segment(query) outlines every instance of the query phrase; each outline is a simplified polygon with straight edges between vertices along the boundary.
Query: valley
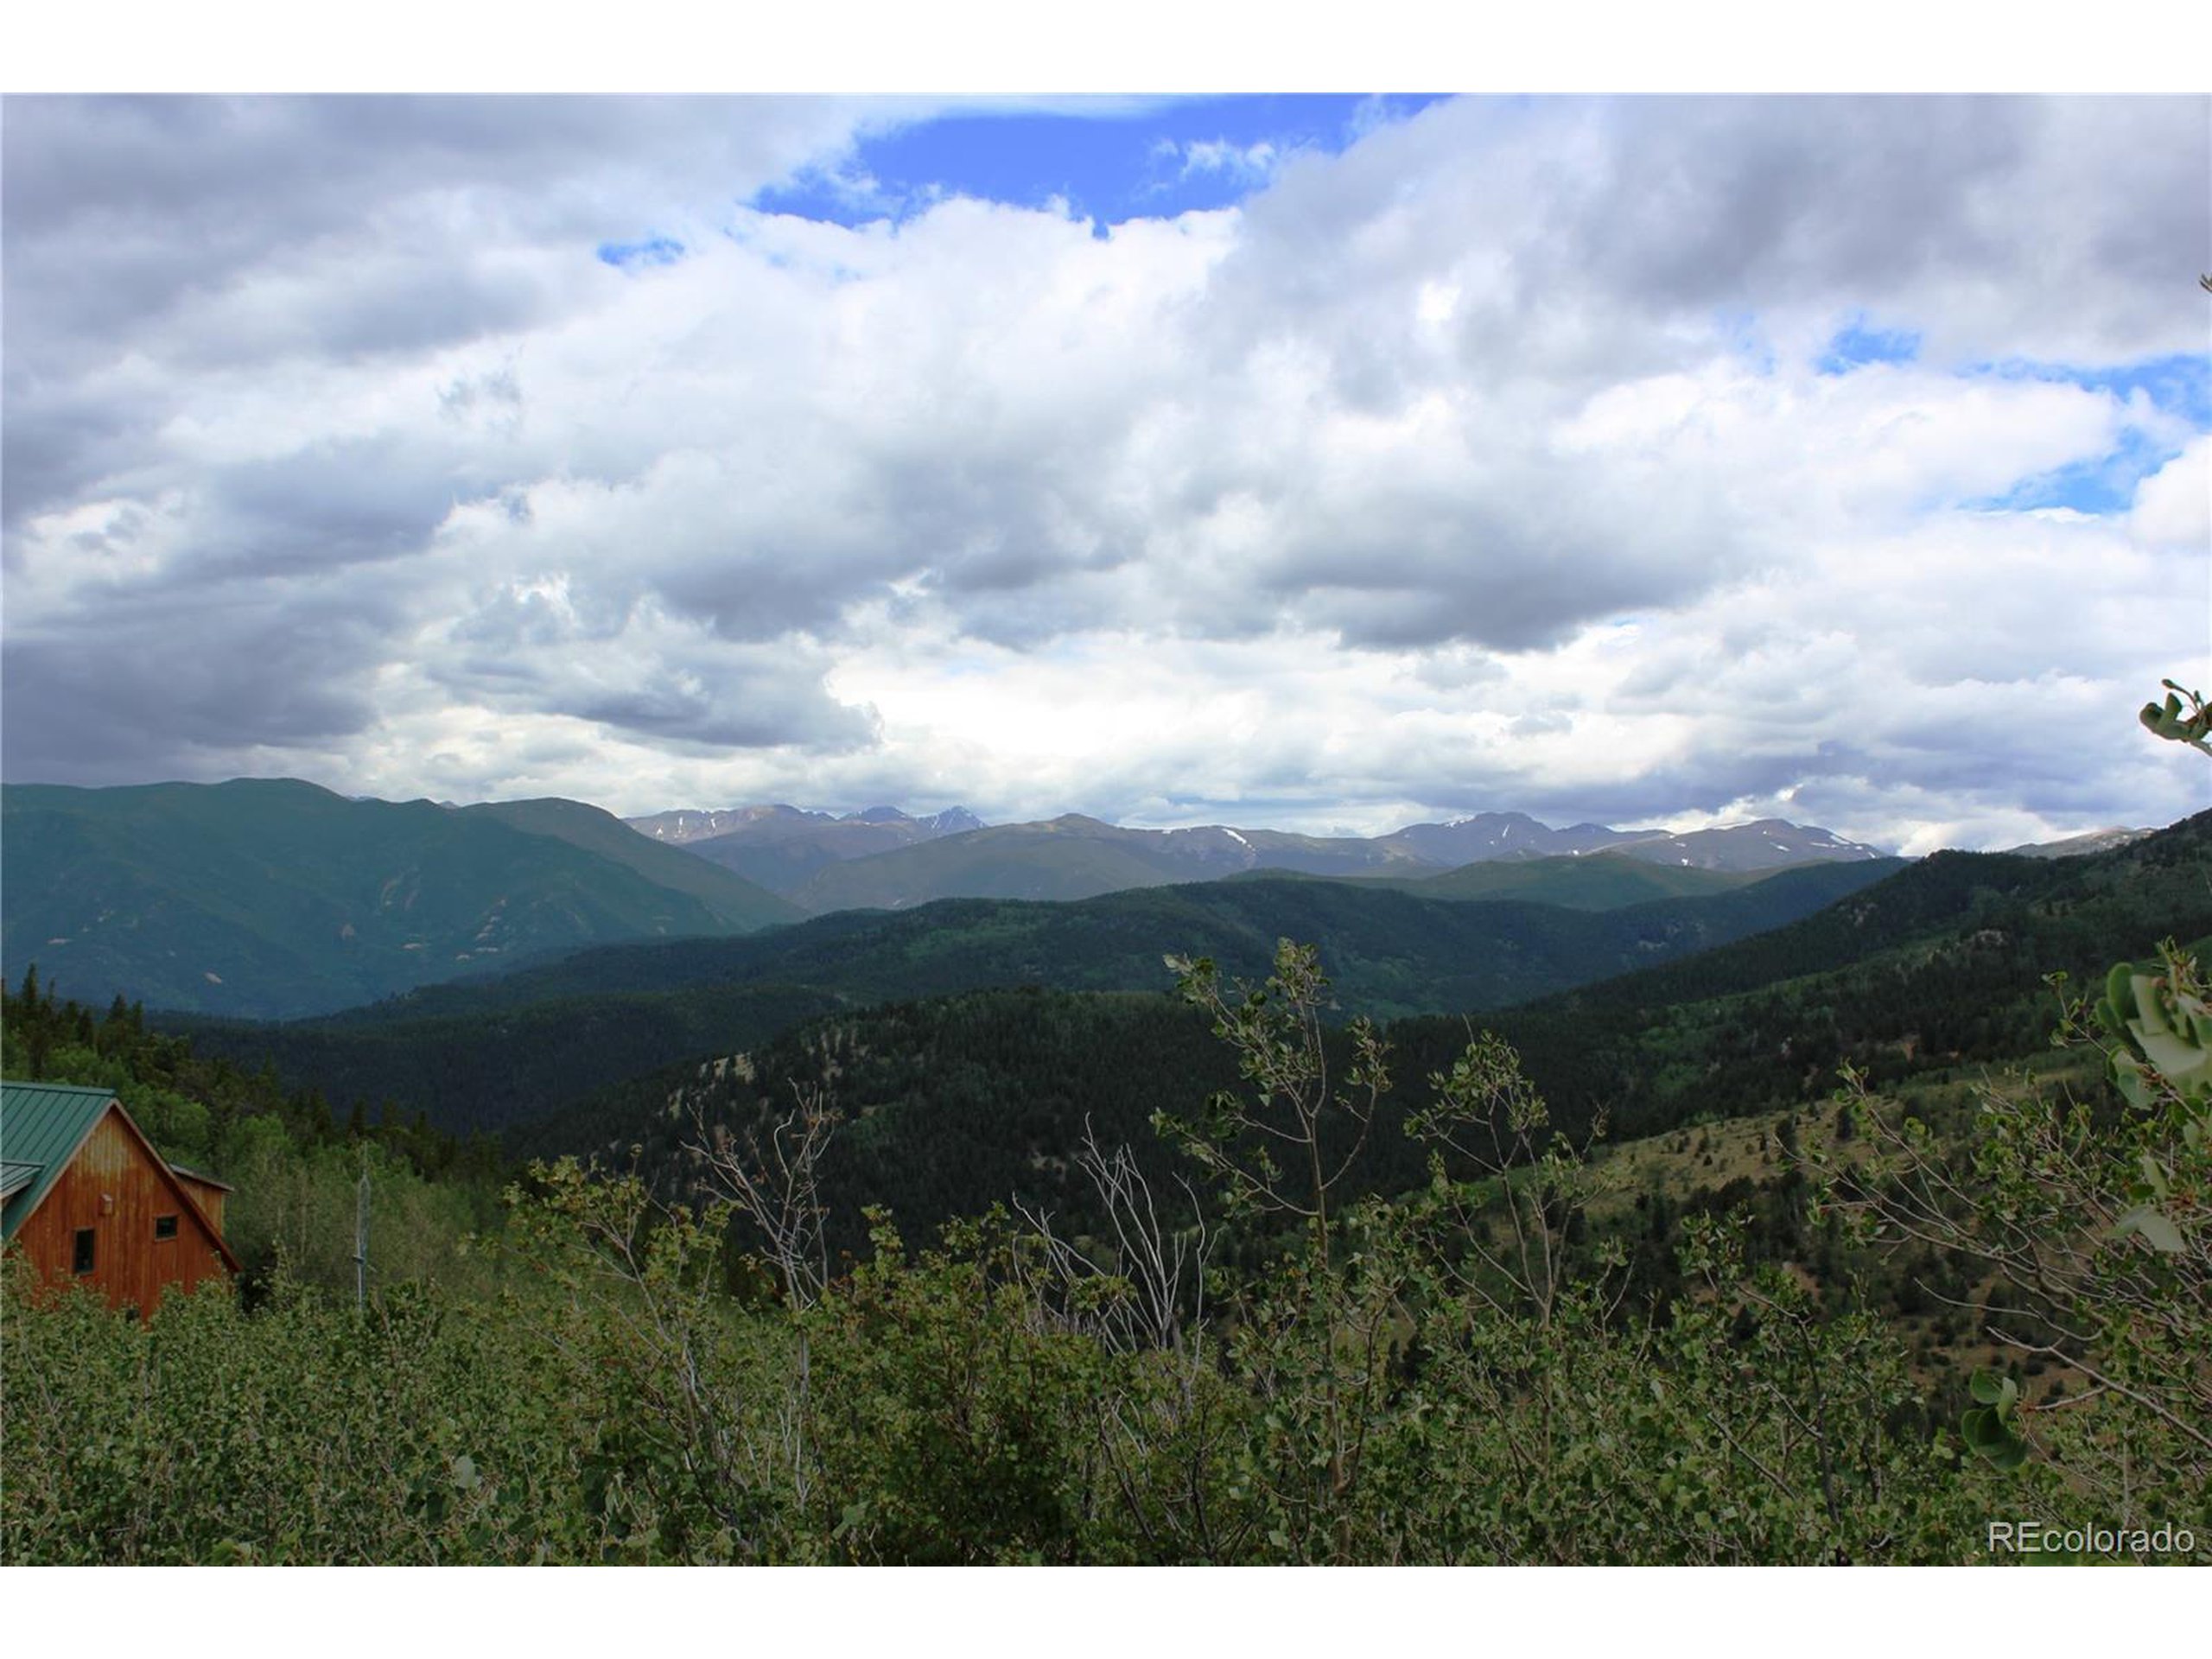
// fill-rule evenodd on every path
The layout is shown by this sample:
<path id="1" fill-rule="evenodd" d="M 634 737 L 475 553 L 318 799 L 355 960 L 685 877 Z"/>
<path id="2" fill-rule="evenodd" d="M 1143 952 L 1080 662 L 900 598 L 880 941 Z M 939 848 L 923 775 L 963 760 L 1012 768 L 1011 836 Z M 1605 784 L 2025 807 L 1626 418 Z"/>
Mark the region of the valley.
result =
<path id="1" fill-rule="evenodd" d="M 1913 1448 L 1972 1420 L 1983 1376 L 2012 1376 L 2032 1411 L 2059 1412 L 2101 1387 L 2095 1347 L 2018 1364 L 1989 1313 L 2004 1284 L 1950 1255 L 1846 1229 L 1905 1111 L 1928 1121 L 1946 1158 L 2045 1090 L 2095 1096 L 2099 1066 L 2050 1047 L 2053 973 L 2085 986 L 2171 938 L 2212 949 L 2212 813 L 2076 851 L 1823 857 L 1770 868 L 1709 842 L 1654 859 L 1620 845 L 1427 864 L 1238 868 L 1062 900 L 966 895 L 819 914 L 576 802 L 397 807 L 232 787 L 230 798 L 96 804 L 10 791 L 33 868 L 132 869 L 140 936 L 260 938 L 282 972 L 283 906 L 238 902 L 260 879 L 313 920 L 380 913 L 443 944 L 503 854 L 540 887 L 497 967 L 283 1021 L 73 1001 L 73 982 L 28 970 L 4 1005 L 10 1068 L 113 1086 L 165 1152 L 233 1181 L 245 1304 L 219 1340 L 279 1414 L 297 1366 L 334 1366 L 357 1194 L 373 1194 L 378 1344 L 419 1356 L 393 1375 L 477 1381 L 340 1388 L 339 1433 L 404 1440 L 397 1413 L 459 1423 L 505 1507 L 437 1536 L 437 1559 L 855 1560 L 1774 1560 L 1841 1547 L 1878 1560 L 1942 1559 L 1998 1471 L 1970 1457 L 1948 1473 Z M 988 1435 L 1039 1436 L 1039 1471 L 1080 1483 L 1097 1414 L 1141 1409 L 1176 1435 L 1192 1388 L 1269 1482 L 1254 1495 L 1199 1475 L 1208 1508 L 1271 1520 L 1271 1542 L 1196 1529 L 1173 1480 L 1131 1465 L 1073 1522 L 979 1451 L 944 1469 L 898 1426 L 988 1421 Z M 1501 1480 L 1541 1398 L 1468 1360 L 1464 1341 L 1504 1345 L 1514 1376 L 1576 1376 L 1580 1434 L 1614 1440 L 1639 1421 L 1660 1437 L 1577 1503 L 1549 1505 L 1501 1551 L 1452 1541 Z M 1763 1464 L 1788 1470 L 1837 1443 L 1788 1430 L 1783 1381 L 1803 1354 L 1851 1382 L 1823 1396 L 1852 1444 L 1890 1470 L 1867 1526 L 1755 1485 L 1731 1447 L 1759 1433 Z M 1332 1345 L 1359 1332 L 1406 1348 L 1412 1371 L 1344 1370 L 1381 1483 L 1307 1497 L 1281 1478 L 1334 1441 L 1325 1417 L 1277 1424 L 1267 1402 L 1287 1365 L 1326 1379 Z M 642 1447 L 768 1432 L 734 1405 L 743 1388 L 806 1428 L 801 1476 L 868 1494 L 869 1522 L 726 1462 L 667 1474 Z M 1713 1486 L 1758 1524 L 1700 1542 L 1641 1507 L 1719 1413 Z M 814 866 L 820 872 L 1012 842 L 1001 885 L 1020 887 L 1035 845 L 1075 847 L 1055 880 L 1118 843 L 1087 822 L 1032 836 L 964 829 Z M 48 1413 L 16 1438 L 10 1551 L 68 1555 L 36 1493 L 75 1428 Z M 1434 1471 L 1428 1389 L 1451 1411 L 1483 1398 L 1503 1441 L 1452 1436 L 1464 1466 L 1425 1508 L 1388 1497 L 1391 1480 Z M 1258 1077 L 1309 1102 L 1314 1183 L 1267 1160 L 1245 1097 Z M 276 882 L 289 851 L 275 829 L 221 841 L 240 802 L 348 826 L 336 852 Z M 200 1559 L 224 1548 L 200 1506 L 175 1503 L 135 1559 Z M 1023 1355 L 1019 1386 L 931 1370 L 944 1340 Z M 389 1494 L 340 1509 L 380 1559 L 415 1559 Z M 777 1506 L 758 1544 L 732 1543 L 710 1519 L 738 1491 Z M 68 1349 L 125 1360 L 38 1317 L 25 1361 L 45 1375 Z M 590 1351 L 601 1357 L 531 1413 L 492 1405 Z M 2056 1452 L 2038 1491 L 2110 1442 L 2040 1433 Z M 969 1508 L 914 1530 L 896 1517 L 916 1493 Z M 1159 845 L 1131 831 L 1125 869 L 1164 874 Z M 2202 1484 L 2183 1459 L 2159 1502 L 2186 1504 Z M 1656 1416 L 1620 1417 L 1620 1387 L 1662 1403 Z M 1255 1207 L 1205 1177 L 1241 1167 Z M 362 872 L 438 864 L 395 888 Z M 194 894 L 149 896 L 190 866 Z"/>
<path id="2" fill-rule="evenodd" d="M 958 807 L 919 819 L 887 806 L 837 817 L 781 805 L 671 812 L 628 822 L 581 802 L 544 798 L 464 805 L 353 800 L 296 779 L 239 779 L 219 785 L 165 785 L 105 790 L 16 785 L 0 803 L 0 874 L 12 897 L 0 924 L 0 972 L 43 961 L 50 979 L 94 1002 L 113 996 L 181 1013 L 260 1020 L 327 1014 L 428 985 L 495 976 L 588 946 L 654 939 L 732 938 L 845 910 L 909 908 L 948 898 L 1065 900 L 1248 874 L 1385 875 L 1445 884 L 1407 889 L 1419 897 L 1510 896 L 1591 909 L 1707 893 L 1797 864 L 1878 861 L 1878 851 L 1775 821 L 1676 836 L 1581 826 L 1557 832 L 1516 812 L 1408 828 L 1376 840 L 1325 840 L 1263 830 L 1132 830 L 1072 815 L 1039 823 L 985 826 Z M 1573 868 L 1584 852 L 1601 855 L 1605 874 Z M 1472 873 L 1502 860 L 1498 879 Z"/>

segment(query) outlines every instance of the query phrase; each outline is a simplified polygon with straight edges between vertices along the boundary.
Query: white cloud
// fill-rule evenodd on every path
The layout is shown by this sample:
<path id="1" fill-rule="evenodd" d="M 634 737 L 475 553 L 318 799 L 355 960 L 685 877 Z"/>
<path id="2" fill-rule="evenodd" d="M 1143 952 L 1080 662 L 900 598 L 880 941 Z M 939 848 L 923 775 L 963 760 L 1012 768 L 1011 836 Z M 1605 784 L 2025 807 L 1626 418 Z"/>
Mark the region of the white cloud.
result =
<path id="1" fill-rule="evenodd" d="M 1274 143 L 1262 140 L 1243 146 L 1227 140 L 1188 141 L 1179 146 L 1168 143 L 1167 151 L 1179 159 L 1179 175 L 1184 181 L 1200 176 L 1222 176 L 1245 183 L 1262 183 L 1274 173 L 1285 157 Z"/>
<path id="2" fill-rule="evenodd" d="M 1372 130 L 1342 156 L 1181 151 L 1185 167 L 1267 167 L 1274 181 L 1236 208 L 1114 227 L 950 194 L 902 221 L 845 228 L 733 205 L 794 168 L 840 166 L 868 105 L 268 105 L 238 112 L 91 102 L 7 110 L 9 769 L 88 781 L 296 769 L 349 789 L 456 797 L 565 792 L 627 810 L 771 798 L 1316 827 L 1496 807 L 1624 822 L 1769 810 L 1888 842 L 2165 820 L 2202 804 L 2201 788 L 2131 724 L 2150 685 L 2202 656 L 2208 441 L 2172 414 L 2072 383 L 1973 372 L 1991 360 L 2107 364 L 2202 350 L 2202 310 L 2173 302 L 2161 247 L 2204 233 L 2202 102 L 1447 104 Z M 2130 435 L 2177 454 L 2111 518 L 1989 509 L 2020 481 L 2102 460 Z M 1861 317 L 1921 335 L 1917 360 L 1816 372 L 1835 330 Z M 614 269 L 594 249 L 661 234 L 684 244 L 677 262 Z M 101 688 L 67 665 L 116 662 Z"/>
<path id="3" fill-rule="evenodd" d="M 2200 556 L 2212 555 L 2212 436 L 2199 435 L 2163 467 L 2140 481 L 2128 523 L 2134 537 L 2146 546 Z"/>

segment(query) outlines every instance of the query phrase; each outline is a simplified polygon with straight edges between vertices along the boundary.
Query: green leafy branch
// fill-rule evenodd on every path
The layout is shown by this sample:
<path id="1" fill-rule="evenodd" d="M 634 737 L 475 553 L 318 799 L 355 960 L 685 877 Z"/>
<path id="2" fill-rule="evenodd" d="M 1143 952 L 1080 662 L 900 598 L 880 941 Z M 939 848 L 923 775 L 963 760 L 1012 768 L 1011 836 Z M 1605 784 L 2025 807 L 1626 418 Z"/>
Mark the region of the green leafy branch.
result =
<path id="1" fill-rule="evenodd" d="M 2208 735 L 2212 735 L 2212 712 L 2199 692 L 2186 690 L 2170 678 L 2160 682 L 2169 693 L 2162 702 L 2145 703 L 2139 715 L 2141 723 L 2157 736 L 2182 743 L 2212 757 L 2212 742 L 2207 742 Z"/>

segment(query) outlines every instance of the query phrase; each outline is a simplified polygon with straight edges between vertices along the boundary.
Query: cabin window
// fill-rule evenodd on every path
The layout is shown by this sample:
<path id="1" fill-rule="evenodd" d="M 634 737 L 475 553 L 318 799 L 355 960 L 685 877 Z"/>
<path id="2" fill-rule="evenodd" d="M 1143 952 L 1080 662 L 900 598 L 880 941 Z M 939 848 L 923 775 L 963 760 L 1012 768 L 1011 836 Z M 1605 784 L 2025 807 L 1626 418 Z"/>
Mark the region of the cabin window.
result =
<path id="1" fill-rule="evenodd" d="M 156 1241 L 175 1239 L 179 1235 L 179 1217 L 175 1214 L 156 1216 L 154 1224 L 154 1236 Z"/>
<path id="2" fill-rule="evenodd" d="M 76 1274 L 90 1274 L 94 1270 L 96 1232 L 95 1228 L 76 1229 L 74 1235 L 73 1270 Z"/>

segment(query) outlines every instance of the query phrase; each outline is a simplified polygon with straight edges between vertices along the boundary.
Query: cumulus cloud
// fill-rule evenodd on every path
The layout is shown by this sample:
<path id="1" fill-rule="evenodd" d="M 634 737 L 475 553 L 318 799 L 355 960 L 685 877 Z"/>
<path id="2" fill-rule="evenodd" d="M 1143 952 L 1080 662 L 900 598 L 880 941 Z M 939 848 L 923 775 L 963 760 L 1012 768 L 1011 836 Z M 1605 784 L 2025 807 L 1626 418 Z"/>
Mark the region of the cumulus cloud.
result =
<path id="1" fill-rule="evenodd" d="M 2194 438 L 2171 461 L 2140 482 L 2133 501 L 2129 526 L 2139 541 L 2148 546 L 2186 554 L 2202 554 L 2212 547 L 2212 436 L 2201 435 Z"/>
<path id="2" fill-rule="evenodd" d="M 1249 175 L 1239 206 L 1110 226 L 946 189 L 854 226 L 744 207 L 766 184 L 855 175 L 853 137 L 926 109 L 819 99 L 10 99 L 4 110 L 7 774 L 97 781 L 289 769 L 385 794 L 571 793 L 628 811 L 763 798 L 1336 827 L 1496 806 L 1621 822 L 1770 810 L 1887 842 L 2170 818 L 2203 804 L 2196 781 L 2132 740 L 2131 712 L 2158 676 L 2202 660 L 2207 544 L 2204 412 L 2115 372 L 2202 353 L 2209 130 L 2203 99 L 1455 101 L 1370 124 L 1344 151 L 1185 144 L 1178 166 Z M 2094 474 L 2120 509 L 2051 505 L 2050 480 Z"/>

